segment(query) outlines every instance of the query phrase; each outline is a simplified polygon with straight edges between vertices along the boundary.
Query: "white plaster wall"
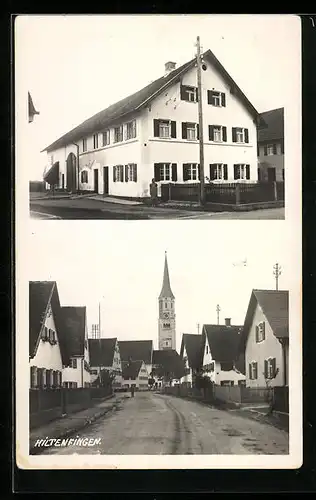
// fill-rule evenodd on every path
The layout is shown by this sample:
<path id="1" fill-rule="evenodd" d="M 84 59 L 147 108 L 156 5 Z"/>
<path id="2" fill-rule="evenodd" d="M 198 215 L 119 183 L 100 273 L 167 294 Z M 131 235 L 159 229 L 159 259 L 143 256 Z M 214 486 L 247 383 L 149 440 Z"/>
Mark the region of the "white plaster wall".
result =
<path id="1" fill-rule="evenodd" d="M 192 370 L 190 369 L 188 360 L 186 360 L 185 364 L 185 368 L 190 370 L 189 374 L 188 374 L 181 378 L 181 383 L 191 383 L 192 385 Z M 187 357 L 187 352 L 185 347 L 184 345 L 183 355 L 183 359 Z"/>
<path id="2" fill-rule="evenodd" d="M 82 373 L 81 373 L 83 358 L 81 357 L 76 357 L 77 361 L 77 368 L 75 368 L 67 367 L 63 368 L 63 374 L 62 378 L 63 382 L 77 382 L 77 387 L 82 387 Z"/>
<path id="3" fill-rule="evenodd" d="M 53 313 L 51 315 L 47 315 L 45 321 L 44 326 L 51 329 L 55 332 L 56 336 L 57 343 L 52 345 L 48 341 L 44 341 L 40 339 L 36 353 L 34 357 L 30 361 L 30 366 L 35 366 L 41 368 L 56 370 L 62 371 L 62 359 L 60 351 L 60 346 L 55 324 Z"/>
<path id="4" fill-rule="evenodd" d="M 283 385 L 283 372 L 282 347 L 279 341 L 274 335 L 270 326 L 259 305 L 256 306 L 246 345 L 245 359 L 246 377 L 246 384 L 250 387 L 265 387 L 266 385 L 264 377 L 264 360 L 270 357 L 276 357 L 276 368 L 279 368 L 279 372 L 275 379 L 272 379 L 269 383 L 270 386 L 276 386 Z M 255 335 L 256 331 L 256 327 L 261 321 L 265 321 L 265 340 L 257 344 Z M 258 364 L 258 379 L 254 380 L 250 380 L 249 375 L 249 365 L 252 361 L 256 361 Z"/>

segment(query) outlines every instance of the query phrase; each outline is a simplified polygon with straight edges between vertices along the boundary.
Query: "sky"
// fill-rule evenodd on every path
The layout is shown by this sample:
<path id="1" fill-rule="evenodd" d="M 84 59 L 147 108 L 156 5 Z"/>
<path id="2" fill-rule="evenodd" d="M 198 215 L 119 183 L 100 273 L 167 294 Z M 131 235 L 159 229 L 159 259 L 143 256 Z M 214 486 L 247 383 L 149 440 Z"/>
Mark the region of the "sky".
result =
<path id="1" fill-rule="evenodd" d="M 231 15 L 91 15 L 19 16 L 16 22 L 16 98 L 18 102 L 26 98 L 28 90 L 31 94 L 36 108 L 40 113 L 28 129 L 28 152 L 30 179 L 42 179 L 42 174 L 47 162 L 46 154 L 39 152 L 62 135 L 94 114 L 143 87 L 164 74 L 164 63 L 172 59 L 179 66 L 194 57 L 196 53 L 196 37 L 200 36 L 202 50 L 211 49 L 259 112 L 285 106 L 293 92 L 293 87 L 296 83 L 293 76 L 297 70 L 298 30 L 301 20 L 295 15 Z"/>
<path id="2" fill-rule="evenodd" d="M 38 221 L 32 227 L 32 233 L 28 240 L 26 273 L 28 280 L 55 280 L 57 284 L 62 305 L 86 305 L 89 333 L 91 333 L 91 323 L 98 323 L 98 304 L 101 303 L 101 328 L 103 337 L 117 337 L 121 340 L 153 339 L 156 349 L 158 336 L 158 297 L 162 285 L 165 251 L 167 251 L 171 287 L 175 297 L 177 349 L 180 349 L 182 333 L 198 333 L 196 324 L 213 323 L 217 322 L 216 305 L 221 305 L 220 322 L 224 323 L 225 317 L 231 317 L 232 324 L 243 325 L 252 289 L 275 289 L 273 266 L 278 261 L 282 269 L 279 284 L 279 289 L 299 289 L 299 284 L 293 282 L 293 265 L 297 264 L 295 252 L 289 252 L 292 242 L 281 221 L 261 221 L 257 231 L 258 221 L 150 221 L 148 225 L 142 221 L 109 221 L 105 224 L 99 221 L 85 221 L 84 231 L 81 221 Z M 246 260 L 246 267 L 241 263 Z M 51 229 L 47 230 L 48 223 Z"/>

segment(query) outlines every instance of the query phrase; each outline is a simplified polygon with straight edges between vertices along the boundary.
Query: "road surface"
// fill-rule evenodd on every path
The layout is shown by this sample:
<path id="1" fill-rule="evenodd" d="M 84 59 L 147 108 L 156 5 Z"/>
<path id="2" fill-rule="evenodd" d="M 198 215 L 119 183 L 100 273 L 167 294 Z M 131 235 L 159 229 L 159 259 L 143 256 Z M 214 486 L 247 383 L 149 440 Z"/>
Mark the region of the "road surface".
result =
<path id="1" fill-rule="evenodd" d="M 80 446 L 45 448 L 44 454 L 131 454 L 282 454 L 288 454 L 288 434 L 284 431 L 275 428 L 271 425 L 262 423 L 239 416 L 231 412 L 214 409 L 196 402 L 150 392 L 135 393 L 135 397 L 123 400 L 116 411 L 111 412 L 73 437 L 96 439 L 101 438 L 101 443 L 89 448 Z"/>
<path id="2" fill-rule="evenodd" d="M 30 203 L 31 218 L 45 218 L 44 214 L 53 218 L 70 219 L 128 219 L 132 220 L 139 219 L 256 219 L 284 219 L 284 208 L 265 209 L 246 212 L 224 212 L 220 213 L 200 211 L 191 211 L 184 208 L 156 207 L 152 207 L 140 204 L 136 205 L 120 204 L 118 202 L 104 201 L 83 196 L 78 198 L 52 199 L 32 199 Z M 33 217 L 33 213 L 43 214 L 41 216 Z"/>

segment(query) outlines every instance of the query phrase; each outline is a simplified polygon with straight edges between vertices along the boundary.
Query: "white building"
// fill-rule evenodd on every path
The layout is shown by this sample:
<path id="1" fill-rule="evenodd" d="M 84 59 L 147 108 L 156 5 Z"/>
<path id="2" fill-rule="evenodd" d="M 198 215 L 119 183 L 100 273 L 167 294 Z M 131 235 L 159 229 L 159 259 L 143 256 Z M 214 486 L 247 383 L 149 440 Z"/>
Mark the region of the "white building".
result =
<path id="1" fill-rule="evenodd" d="M 142 198 L 149 196 L 149 185 L 153 177 L 157 182 L 160 195 L 161 184 L 170 182 L 187 183 L 199 181 L 199 143 L 197 77 L 196 60 L 194 59 L 177 68 L 174 62 L 166 62 L 164 75 L 137 92 L 114 104 L 85 121 L 43 149 L 48 153 L 48 164 L 54 172 L 48 171 L 49 176 L 58 179 L 57 187 L 71 191 L 90 191 L 105 195 Z M 260 122 L 258 113 L 239 87 L 211 51 L 207 50 L 203 55 L 202 78 L 203 134 L 205 165 L 204 176 L 214 182 L 256 182 L 258 178 L 257 163 L 257 126 Z"/>
<path id="2" fill-rule="evenodd" d="M 194 381 L 195 374 L 200 371 L 202 361 L 201 356 L 202 336 L 197 334 L 183 334 L 182 339 L 180 351 L 180 356 L 183 360 L 184 364 L 185 374 L 181 379 L 181 383 L 191 387 Z"/>
<path id="3" fill-rule="evenodd" d="M 122 364 L 120 354 L 119 346 L 117 338 L 102 338 L 98 339 L 88 339 L 90 362 L 91 383 L 96 384 L 100 379 L 101 370 L 106 370 L 109 374 L 109 375 L 114 377 L 112 384 L 113 389 L 117 389 L 121 388 L 122 382 Z"/>
<path id="4" fill-rule="evenodd" d="M 121 360 L 122 362 L 137 361 L 144 361 L 145 365 L 148 375 L 150 375 L 152 371 L 153 340 L 130 340 L 128 341 L 118 341 Z"/>
<path id="5" fill-rule="evenodd" d="M 149 374 L 146 367 L 145 363 L 142 361 L 131 361 L 127 362 L 122 362 L 122 386 L 127 389 L 134 387 L 134 388 L 138 390 L 143 391 L 148 389 L 148 384 Z"/>
<path id="6" fill-rule="evenodd" d="M 70 359 L 68 366 L 63 368 L 63 386 L 69 388 L 86 387 L 90 387 L 90 376 L 87 323 L 86 314 L 86 307 L 72 307 L 63 307 L 61 308 L 63 319 L 66 348 Z"/>
<path id="7" fill-rule="evenodd" d="M 230 318 L 226 318 L 225 325 L 203 325 L 202 334 L 202 345 L 203 361 L 202 363 L 203 371 L 211 380 L 215 385 L 234 385 L 245 384 L 246 377 L 241 371 L 238 365 L 240 339 L 241 337 L 242 326 L 230 325 Z"/>

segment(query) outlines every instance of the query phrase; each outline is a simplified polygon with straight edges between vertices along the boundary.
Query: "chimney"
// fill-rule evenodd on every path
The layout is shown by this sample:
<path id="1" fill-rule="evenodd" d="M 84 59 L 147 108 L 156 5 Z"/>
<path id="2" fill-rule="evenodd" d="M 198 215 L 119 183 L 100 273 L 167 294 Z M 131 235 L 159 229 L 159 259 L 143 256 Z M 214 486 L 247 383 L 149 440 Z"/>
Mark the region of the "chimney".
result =
<path id="1" fill-rule="evenodd" d="M 225 318 L 225 326 L 231 326 L 231 318 Z"/>
<path id="2" fill-rule="evenodd" d="M 171 61 L 169 61 L 165 63 L 165 76 L 166 76 L 172 71 L 176 68 L 176 63 Z"/>

